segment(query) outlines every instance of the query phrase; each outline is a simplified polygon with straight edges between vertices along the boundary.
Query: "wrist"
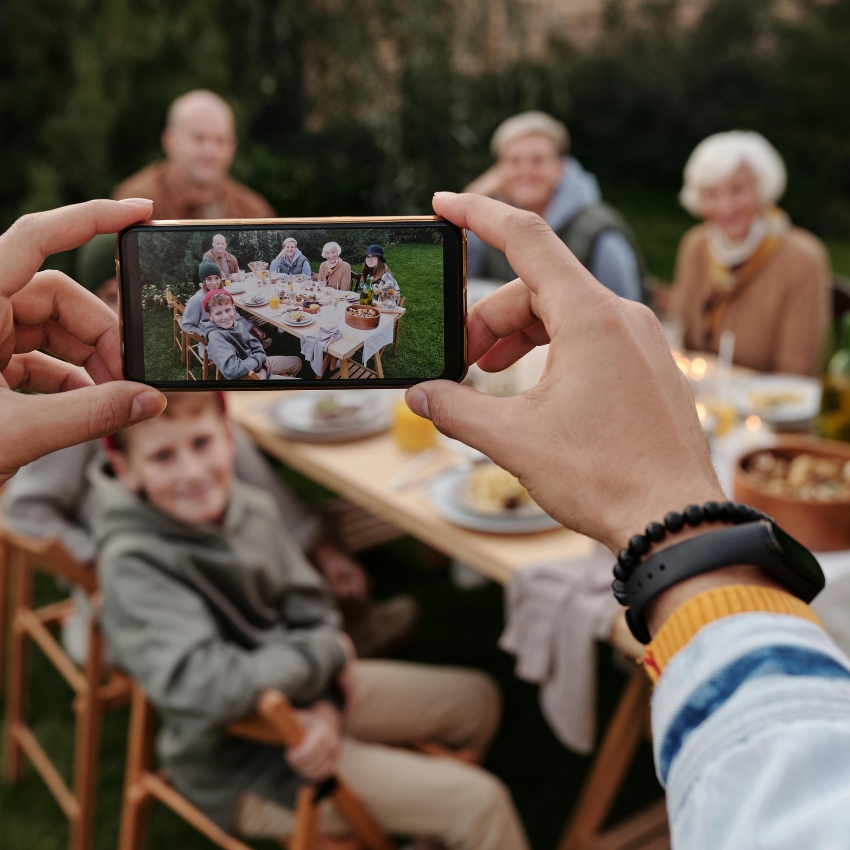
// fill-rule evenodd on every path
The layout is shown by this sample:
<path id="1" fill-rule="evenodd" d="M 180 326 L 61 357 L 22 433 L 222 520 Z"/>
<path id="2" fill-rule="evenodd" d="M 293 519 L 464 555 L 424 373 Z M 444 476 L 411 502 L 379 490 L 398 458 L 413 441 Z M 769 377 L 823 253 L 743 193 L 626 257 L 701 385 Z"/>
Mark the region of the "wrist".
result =
<path id="1" fill-rule="evenodd" d="M 639 534 L 652 522 L 663 523 L 665 516 L 672 511 L 680 511 L 685 506 L 691 504 L 703 504 L 710 501 L 722 503 L 728 500 L 716 480 L 712 482 L 708 481 L 702 486 L 672 489 L 666 489 L 660 494 L 646 494 L 646 498 L 636 502 L 620 515 L 614 514 L 600 542 L 607 546 L 615 555 L 626 546 L 634 535 Z M 669 545 L 710 531 L 710 527 L 685 528 L 673 538 L 668 537 L 653 546 L 652 552 L 656 552 Z"/>
<path id="2" fill-rule="evenodd" d="M 656 635 L 673 612 L 692 598 L 704 592 L 725 586 L 736 585 L 762 586 L 773 589 L 784 590 L 783 586 L 764 572 L 761 568 L 751 565 L 737 565 L 722 568 L 686 579 L 661 593 L 647 604 L 644 612 L 649 632 L 652 637 Z M 707 527 L 702 533 L 710 531 Z"/>

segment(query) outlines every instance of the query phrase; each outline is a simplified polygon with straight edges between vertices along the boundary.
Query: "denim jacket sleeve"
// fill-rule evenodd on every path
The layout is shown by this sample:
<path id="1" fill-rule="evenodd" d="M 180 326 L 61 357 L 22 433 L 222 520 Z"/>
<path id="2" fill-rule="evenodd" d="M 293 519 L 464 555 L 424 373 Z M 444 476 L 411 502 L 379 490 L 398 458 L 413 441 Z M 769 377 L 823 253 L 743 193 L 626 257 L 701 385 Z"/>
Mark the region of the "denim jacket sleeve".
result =
<path id="1" fill-rule="evenodd" d="M 701 629 L 691 642 L 670 660 L 653 694 L 652 717 L 656 771 L 666 788 L 672 843 L 677 850 L 747 850 L 753 848 L 822 850 L 846 845 L 850 834 L 850 661 L 819 626 L 799 618 L 769 613 L 745 613 L 718 620 Z"/>

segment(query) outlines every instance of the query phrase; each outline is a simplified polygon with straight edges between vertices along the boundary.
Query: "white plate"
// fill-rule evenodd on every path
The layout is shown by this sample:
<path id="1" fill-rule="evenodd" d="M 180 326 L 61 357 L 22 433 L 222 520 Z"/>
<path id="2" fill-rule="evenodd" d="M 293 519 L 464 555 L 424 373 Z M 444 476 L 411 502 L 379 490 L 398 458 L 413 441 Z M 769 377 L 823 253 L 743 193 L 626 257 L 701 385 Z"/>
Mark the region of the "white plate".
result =
<path id="1" fill-rule="evenodd" d="M 731 389 L 731 400 L 739 415 L 744 417 L 756 415 L 766 422 L 776 425 L 786 425 L 807 422 L 816 416 L 820 409 L 821 393 L 820 383 L 817 379 L 792 375 L 774 374 L 760 376 L 735 384 Z M 788 400 L 774 405 L 764 406 L 757 403 L 760 394 L 771 395 L 789 395 Z"/>
<path id="2" fill-rule="evenodd" d="M 349 292 L 345 294 L 344 298 L 350 301 L 359 301 L 360 296 L 358 292 Z"/>
<path id="3" fill-rule="evenodd" d="M 247 291 L 243 288 L 241 288 L 230 286 L 232 287 L 225 287 L 223 290 L 233 296 L 238 295 L 242 295 Z"/>
<path id="4" fill-rule="evenodd" d="M 510 512 L 488 515 L 473 513 L 465 505 L 458 502 L 458 488 L 465 484 L 466 477 L 470 474 L 469 470 L 450 470 L 442 475 L 432 484 L 431 491 L 432 504 L 439 515 L 456 525 L 473 530 L 497 534 L 523 534 L 540 532 L 560 528 L 560 523 L 541 511 L 530 515 Z"/>
<path id="5" fill-rule="evenodd" d="M 315 403 L 334 394 L 329 392 L 299 394 L 279 401 L 270 410 L 270 416 L 273 422 L 285 436 L 304 441 L 326 442 L 357 439 L 387 431 L 391 423 L 391 409 L 385 399 L 364 390 L 357 400 L 358 412 L 349 417 L 330 421 L 314 420 L 313 413 Z M 351 393 L 344 393 L 343 401 L 351 405 Z"/>
<path id="6" fill-rule="evenodd" d="M 271 298 L 263 298 L 261 297 L 259 301 L 254 302 L 249 299 L 245 299 L 239 302 L 242 306 L 250 308 L 256 308 L 264 306 L 269 304 Z"/>
<path id="7" fill-rule="evenodd" d="M 316 316 L 308 314 L 306 319 L 302 321 L 298 322 L 290 319 L 288 313 L 285 313 L 282 318 L 282 321 L 286 324 L 290 326 L 297 327 L 304 327 L 314 322 Z"/>

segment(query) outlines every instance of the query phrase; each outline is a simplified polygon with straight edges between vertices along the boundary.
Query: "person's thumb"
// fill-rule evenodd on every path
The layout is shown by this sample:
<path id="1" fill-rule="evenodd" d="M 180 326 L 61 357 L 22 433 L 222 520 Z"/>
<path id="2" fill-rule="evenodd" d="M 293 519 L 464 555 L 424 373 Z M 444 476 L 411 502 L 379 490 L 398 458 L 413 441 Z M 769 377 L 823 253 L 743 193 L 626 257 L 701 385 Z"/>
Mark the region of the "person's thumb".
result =
<path id="1" fill-rule="evenodd" d="M 159 391 L 146 386 L 125 381 L 117 381 L 54 394 L 24 395 L 15 393 L 15 403 L 21 408 L 11 430 L 19 430 L 16 441 L 24 456 L 19 465 L 30 462 L 48 453 L 73 445 L 105 436 L 159 414 L 166 407 L 166 399 Z"/>
<path id="2" fill-rule="evenodd" d="M 489 396 L 470 387 L 443 380 L 420 383 L 409 389 L 404 397 L 409 408 L 418 415 L 431 420 L 440 432 L 475 448 L 494 459 L 500 455 L 511 439 L 511 423 L 513 419 L 514 399 Z"/>

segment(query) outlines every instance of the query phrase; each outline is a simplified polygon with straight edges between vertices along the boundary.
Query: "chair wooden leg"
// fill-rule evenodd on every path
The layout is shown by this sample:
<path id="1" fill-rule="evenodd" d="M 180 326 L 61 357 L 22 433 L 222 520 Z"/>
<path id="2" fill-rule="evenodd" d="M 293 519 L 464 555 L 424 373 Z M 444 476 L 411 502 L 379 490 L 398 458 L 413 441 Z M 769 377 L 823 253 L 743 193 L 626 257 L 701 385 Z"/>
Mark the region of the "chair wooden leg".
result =
<path id="1" fill-rule="evenodd" d="M 400 331 L 400 319 L 396 322 L 394 330 L 394 335 L 393 348 L 394 354 L 397 354 L 398 348 L 398 343 Z"/>
<path id="2" fill-rule="evenodd" d="M 143 691 L 135 684 L 132 690 L 127 759 L 125 769 L 125 780 L 118 850 L 145 850 L 149 810 L 152 800 L 143 783 L 143 776 L 151 767 L 153 754 L 154 714 Z"/>
<path id="3" fill-rule="evenodd" d="M 639 669 L 631 677 L 624 689 L 614 714 L 608 726 L 569 822 L 558 844 L 558 850 L 579 850 L 587 845 L 603 824 L 617 796 L 643 737 L 645 716 L 649 713 L 649 702 L 651 691 L 650 679 Z"/>
<path id="4" fill-rule="evenodd" d="M 69 845 L 70 850 L 89 850 L 93 843 L 96 808 L 96 797 L 101 731 L 102 705 L 98 695 L 102 676 L 103 641 L 101 632 L 93 616 L 88 628 L 88 655 L 85 668 L 86 692 L 75 701 L 76 722 L 74 778 L 74 792 L 79 808 L 78 818 L 71 823 L 71 839 Z"/>
<path id="5" fill-rule="evenodd" d="M 295 828 L 289 843 L 289 850 L 317 850 L 319 843 L 319 806 L 315 800 L 315 790 L 313 786 L 307 785 L 299 789 L 296 804 Z"/>
<path id="6" fill-rule="evenodd" d="M 26 565 L 24 555 L 16 551 L 10 559 L 10 563 L 13 586 L 13 604 L 10 634 L 10 651 L 6 705 L 4 771 L 5 781 L 13 785 L 21 780 L 25 763 L 24 753 L 17 739 L 17 730 L 26 720 L 28 703 L 29 657 L 29 645 L 26 633 L 17 621 L 19 613 L 30 607 L 32 596 L 32 574 Z"/>
<path id="7" fill-rule="evenodd" d="M 377 377 L 382 379 L 384 376 L 381 355 L 384 349 L 381 349 L 381 351 L 376 352 L 374 356 Z"/>

